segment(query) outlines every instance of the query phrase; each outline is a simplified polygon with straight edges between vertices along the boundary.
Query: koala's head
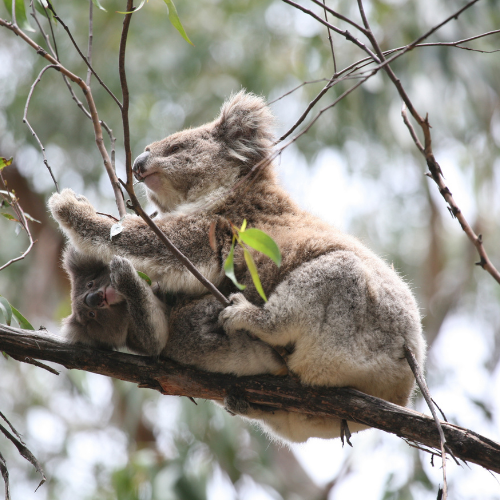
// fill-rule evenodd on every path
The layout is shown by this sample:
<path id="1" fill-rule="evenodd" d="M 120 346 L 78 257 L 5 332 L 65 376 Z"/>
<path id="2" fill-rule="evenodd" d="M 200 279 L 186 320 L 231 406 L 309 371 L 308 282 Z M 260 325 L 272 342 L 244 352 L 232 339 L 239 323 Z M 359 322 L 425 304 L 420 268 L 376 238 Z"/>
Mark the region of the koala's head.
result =
<path id="1" fill-rule="evenodd" d="M 116 348 L 125 346 L 129 317 L 126 301 L 111 285 L 110 272 L 109 266 L 102 262 L 78 252 L 75 248 L 69 246 L 65 251 L 63 259 L 63 266 L 69 276 L 71 283 L 71 291 L 72 311 L 71 315 L 64 319 L 61 333 L 72 342 L 111 348 Z"/>
<path id="2" fill-rule="evenodd" d="M 178 132 L 160 141 L 150 144 L 135 161 L 133 170 L 137 179 L 144 182 L 147 188 L 149 198 L 164 212 L 175 210 L 179 205 L 208 203 L 237 182 L 239 178 L 247 174 L 253 166 L 268 156 L 274 140 L 272 129 L 275 120 L 263 98 L 241 91 L 225 102 L 218 117 L 214 121 L 196 128 Z"/>

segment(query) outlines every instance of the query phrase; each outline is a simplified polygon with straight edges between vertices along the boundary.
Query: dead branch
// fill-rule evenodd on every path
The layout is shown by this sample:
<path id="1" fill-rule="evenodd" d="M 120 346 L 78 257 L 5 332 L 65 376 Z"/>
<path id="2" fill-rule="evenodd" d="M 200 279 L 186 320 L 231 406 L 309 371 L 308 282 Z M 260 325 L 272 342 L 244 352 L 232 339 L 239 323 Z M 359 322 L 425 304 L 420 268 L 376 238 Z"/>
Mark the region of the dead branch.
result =
<path id="1" fill-rule="evenodd" d="M 0 170 L 0 189 L 9 194 L 0 193 L 0 198 L 1 198 L 10 204 L 17 217 L 17 221 L 26 233 L 29 239 L 29 244 L 27 249 L 18 257 L 12 259 L 0 267 L 0 272 L 12 264 L 25 258 L 32 249 L 37 240 L 33 240 L 26 216 L 15 194 L 9 190 L 6 182 L 3 177 L 3 176 Z"/>
<path id="2" fill-rule="evenodd" d="M 14 356 L 35 358 L 60 364 L 69 369 L 79 369 L 116 378 L 134 383 L 141 387 L 151 388 L 164 394 L 216 400 L 223 400 L 230 391 L 237 391 L 249 401 L 269 410 L 279 409 L 313 415 L 331 417 L 362 423 L 396 435 L 410 441 L 433 449 L 433 453 L 439 455 L 440 440 L 434 419 L 411 409 L 404 408 L 349 388 L 318 388 L 304 387 L 290 377 L 259 376 L 253 377 L 242 377 L 204 372 L 166 360 L 157 361 L 147 357 L 111 351 L 94 350 L 88 347 L 71 345 L 64 339 L 45 331 L 34 332 L 0 325 L 0 350 Z M 447 444 L 455 456 L 463 460 L 475 463 L 489 470 L 500 473 L 500 444 L 474 432 L 446 422 L 441 422 Z"/>

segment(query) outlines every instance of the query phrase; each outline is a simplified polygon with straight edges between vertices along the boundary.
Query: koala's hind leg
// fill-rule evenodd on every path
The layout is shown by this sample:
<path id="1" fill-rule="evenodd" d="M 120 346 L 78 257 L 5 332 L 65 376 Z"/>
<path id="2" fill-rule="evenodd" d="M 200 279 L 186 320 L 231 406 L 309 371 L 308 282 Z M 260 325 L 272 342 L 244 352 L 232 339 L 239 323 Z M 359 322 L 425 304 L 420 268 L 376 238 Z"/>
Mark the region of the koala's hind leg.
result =
<path id="1" fill-rule="evenodd" d="M 287 371 L 283 361 L 277 354 L 272 347 L 257 339 L 250 337 L 245 331 L 239 330 L 226 333 L 220 324 L 218 318 L 223 307 L 212 295 L 196 300 L 188 300 L 174 307 L 171 312 L 169 326 L 170 336 L 162 355 L 183 363 L 208 371 L 224 373 L 232 373 L 238 376 L 265 374 L 284 375 Z"/>
<path id="2" fill-rule="evenodd" d="M 341 432 L 341 420 L 338 419 L 314 416 L 281 410 L 269 411 L 258 409 L 253 405 L 242 399 L 232 396 L 228 396 L 224 401 L 225 408 L 230 412 L 248 419 L 257 420 L 261 426 L 273 436 L 283 439 L 290 442 L 305 442 L 308 438 L 313 437 L 328 439 L 339 437 Z M 349 421 L 348 425 L 350 432 L 357 432 L 368 428 L 368 426 Z"/>
<path id="3" fill-rule="evenodd" d="M 135 352 L 153 356 L 158 356 L 166 344 L 168 337 L 168 324 L 165 305 L 156 297 L 151 288 L 137 273 L 130 261 L 116 255 L 110 262 L 110 277 L 112 286 L 126 299 L 127 305 L 131 318 L 127 339 L 127 347 Z"/>
<path id="4" fill-rule="evenodd" d="M 355 331 L 358 322 L 362 321 L 366 307 L 366 280 L 363 267 L 358 258 L 350 252 L 336 251 L 319 257 L 303 264 L 291 272 L 273 291 L 264 305 L 259 307 L 252 304 L 240 293 L 230 296 L 232 304 L 221 312 L 220 317 L 222 323 L 227 330 L 244 329 L 270 344 L 284 346 L 301 342 L 303 350 L 310 350 L 320 345 L 324 347 L 338 336 L 350 339 Z"/>

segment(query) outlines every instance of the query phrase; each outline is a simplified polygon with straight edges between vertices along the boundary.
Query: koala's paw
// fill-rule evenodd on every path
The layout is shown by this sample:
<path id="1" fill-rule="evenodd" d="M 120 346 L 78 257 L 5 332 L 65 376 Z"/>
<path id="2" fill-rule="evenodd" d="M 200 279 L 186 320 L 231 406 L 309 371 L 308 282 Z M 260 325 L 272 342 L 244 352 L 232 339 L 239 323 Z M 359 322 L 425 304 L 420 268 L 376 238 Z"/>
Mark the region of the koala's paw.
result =
<path id="1" fill-rule="evenodd" d="M 48 205 L 54 218 L 63 225 L 69 225 L 77 218 L 82 217 L 87 218 L 96 216 L 95 210 L 88 200 L 84 196 L 78 195 L 70 189 L 65 189 L 60 193 L 55 193 L 49 198 Z"/>
<path id="2" fill-rule="evenodd" d="M 124 295 L 130 295 L 137 291 L 137 286 L 140 280 L 135 269 L 129 260 L 125 258 L 117 256 L 114 256 L 110 263 L 110 277 L 111 283 L 116 290 Z"/>
<path id="3" fill-rule="evenodd" d="M 251 324 L 250 322 L 252 315 L 258 314 L 259 308 L 252 304 L 240 293 L 230 295 L 229 299 L 231 304 L 221 311 L 219 315 L 219 320 L 224 329 L 228 333 L 234 332 L 237 330 L 247 330 L 251 332 Z"/>
<path id="4" fill-rule="evenodd" d="M 240 415 L 245 416 L 249 414 L 251 410 L 250 404 L 242 397 L 234 395 L 229 395 L 224 398 L 224 409 L 230 413 L 234 415 Z"/>

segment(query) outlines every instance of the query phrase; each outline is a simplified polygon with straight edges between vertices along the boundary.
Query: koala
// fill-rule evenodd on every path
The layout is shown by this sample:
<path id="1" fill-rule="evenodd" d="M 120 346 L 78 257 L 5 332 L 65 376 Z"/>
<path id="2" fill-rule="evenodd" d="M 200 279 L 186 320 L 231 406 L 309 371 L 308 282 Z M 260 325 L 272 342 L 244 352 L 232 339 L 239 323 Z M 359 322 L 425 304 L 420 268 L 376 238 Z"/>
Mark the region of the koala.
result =
<path id="1" fill-rule="evenodd" d="M 219 323 L 218 317 L 223 307 L 212 295 L 195 299 L 175 297 L 169 301 L 156 285 L 150 286 L 141 278 L 127 259 L 115 255 L 109 264 L 82 253 L 69 245 L 64 252 L 63 267 L 68 274 L 71 284 L 72 314 L 63 320 L 62 335 L 72 342 L 107 349 L 116 349 L 124 347 L 133 352 L 154 357 L 167 357 L 175 361 L 204 370 L 243 375 L 265 374 L 284 375 L 287 371 L 282 359 L 272 348 L 260 340 L 250 338 L 243 330 L 228 337 Z M 241 358 L 245 357 L 245 365 L 241 365 Z"/>
<path id="2" fill-rule="evenodd" d="M 402 406 L 407 404 L 414 388 L 414 376 L 405 359 L 403 346 L 407 344 L 422 367 L 425 356 L 425 347 L 418 306 L 409 287 L 393 269 L 355 238 L 342 232 L 298 207 L 278 182 L 271 158 L 274 139 L 272 113 L 263 98 L 241 91 L 223 104 L 220 114 L 215 120 L 199 127 L 178 132 L 148 146 L 134 163 L 134 174 L 146 187 L 149 198 L 158 208 L 157 225 L 212 283 L 218 286 L 224 281 L 223 263 L 230 250 L 232 236 L 230 222 L 238 226 L 246 219 L 249 227 L 256 227 L 270 235 L 282 251 L 282 264 L 279 268 L 263 254 L 252 252 L 268 302 L 262 301 L 253 285 L 241 248 L 235 247 L 234 264 L 236 277 L 247 289 L 230 296 L 231 304 L 220 312 L 219 319 L 227 335 L 232 336 L 243 330 L 273 347 L 286 349 L 288 369 L 305 385 L 351 387 Z M 115 254 L 126 258 L 156 281 L 164 291 L 187 294 L 193 297 L 204 294 L 202 286 L 177 260 L 150 231 L 141 218 L 129 214 L 122 222 L 124 230 L 111 240 L 109 236 L 112 221 L 99 215 L 85 198 L 76 196 L 70 189 L 50 197 L 49 209 L 74 246 L 84 253 L 109 262 Z M 225 405 L 232 412 L 260 422 L 276 437 L 300 443 L 311 437 L 332 438 L 340 435 L 340 421 L 283 411 L 265 412 L 240 399 L 228 398 Z M 361 424 L 348 423 L 352 432 L 364 428 Z M 242 355 L 240 365 L 245 366 L 246 357 Z"/>

